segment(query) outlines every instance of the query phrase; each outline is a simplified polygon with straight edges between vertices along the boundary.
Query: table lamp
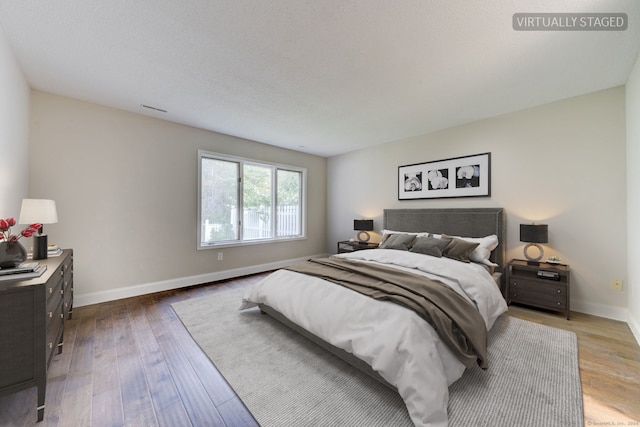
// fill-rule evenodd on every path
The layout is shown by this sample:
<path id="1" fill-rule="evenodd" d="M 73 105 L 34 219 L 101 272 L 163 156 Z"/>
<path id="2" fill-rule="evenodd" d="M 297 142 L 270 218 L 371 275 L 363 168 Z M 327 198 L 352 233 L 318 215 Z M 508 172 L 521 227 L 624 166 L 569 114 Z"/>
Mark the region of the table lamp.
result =
<path id="1" fill-rule="evenodd" d="M 58 222 L 57 212 L 56 208 L 55 201 L 47 199 L 23 199 L 19 220 L 19 224 L 31 224 L 35 223 L 46 224 L 52 224 Z M 43 233 L 43 228 L 42 226 L 34 236 L 33 247 L 33 260 L 46 259 L 48 254 L 48 242 L 47 235 Z"/>
<path id="2" fill-rule="evenodd" d="M 368 242 L 370 239 L 370 235 L 367 231 L 373 231 L 373 220 L 362 219 L 360 220 L 354 220 L 354 230 L 359 231 L 357 235 L 359 242 Z"/>
<path id="3" fill-rule="evenodd" d="M 524 255 L 527 260 L 527 265 L 539 265 L 542 259 L 544 254 L 542 246 L 538 243 L 548 243 L 548 225 L 544 224 L 520 224 L 520 241 L 528 243 L 524 248 Z M 530 256 L 528 253 L 528 249 L 533 246 L 539 250 L 539 256 L 535 258 Z"/>

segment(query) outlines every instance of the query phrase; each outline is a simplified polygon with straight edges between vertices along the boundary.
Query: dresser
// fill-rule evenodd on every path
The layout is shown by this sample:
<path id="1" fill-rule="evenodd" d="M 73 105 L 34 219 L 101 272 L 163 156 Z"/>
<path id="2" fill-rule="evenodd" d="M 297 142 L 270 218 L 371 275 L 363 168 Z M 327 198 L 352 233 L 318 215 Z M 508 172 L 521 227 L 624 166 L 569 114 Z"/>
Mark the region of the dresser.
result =
<path id="1" fill-rule="evenodd" d="M 47 370 L 54 355 L 63 352 L 64 321 L 71 318 L 73 306 L 73 251 L 69 249 L 63 251 L 62 255 L 38 261 L 41 265 L 46 265 L 47 269 L 40 277 L 29 279 L 14 279 L 0 281 L 0 396 L 9 394 L 33 387 L 37 387 L 37 421 L 42 421 L 44 414 Z"/>

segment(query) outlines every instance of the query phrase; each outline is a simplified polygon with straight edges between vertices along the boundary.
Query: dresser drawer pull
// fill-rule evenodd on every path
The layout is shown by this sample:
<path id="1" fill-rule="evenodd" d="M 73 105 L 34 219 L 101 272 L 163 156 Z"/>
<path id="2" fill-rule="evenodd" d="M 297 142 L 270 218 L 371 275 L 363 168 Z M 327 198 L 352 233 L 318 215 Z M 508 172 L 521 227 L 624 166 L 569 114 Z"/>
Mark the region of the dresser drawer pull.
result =
<path id="1" fill-rule="evenodd" d="M 61 270 L 60 272 L 61 276 L 64 276 L 64 271 Z"/>
<path id="2" fill-rule="evenodd" d="M 561 304 L 561 302 L 557 302 L 557 305 L 560 306 Z"/>
<path id="3" fill-rule="evenodd" d="M 49 287 L 48 289 L 50 294 L 52 294 L 53 288 Z"/>
<path id="4" fill-rule="evenodd" d="M 53 344 L 51 341 L 48 345 L 49 349 L 52 349 L 53 348 Z"/>
<path id="5" fill-rule="evenodd" d="M 517 282 L 514 282 L 513 285 L 514 287 L 517 286 Z"/>
<path id="6" fill-rule="evenodd" d="M 52 318 L 52 314 L 54 313 L 50 312 L 49 313 L 49 317 Z"/>
<path id="7" fill-rule="evenodd" d="M 517 297 L 517 293 L 513 293 L 513 297 Z"/>
<path id="8" fill-rule="evenodd" d="M 557 292 L 558 294 L 562 292 L 561 291 L 560 289 L 557 289 Z"/>

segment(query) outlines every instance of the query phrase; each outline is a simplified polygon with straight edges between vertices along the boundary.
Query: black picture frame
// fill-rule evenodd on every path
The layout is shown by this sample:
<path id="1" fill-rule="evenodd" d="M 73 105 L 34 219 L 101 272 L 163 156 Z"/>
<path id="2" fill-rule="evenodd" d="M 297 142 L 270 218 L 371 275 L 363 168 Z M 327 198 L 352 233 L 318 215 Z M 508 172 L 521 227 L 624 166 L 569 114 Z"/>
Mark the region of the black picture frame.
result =
<path id="1" fill-rule="evenodd" d="M 406 200 L 444 198 L 475 197 L 489 197 L 491 193 L 491 152 L 479 154 L 401 166 L 398 167 L 398 200 Z"/>

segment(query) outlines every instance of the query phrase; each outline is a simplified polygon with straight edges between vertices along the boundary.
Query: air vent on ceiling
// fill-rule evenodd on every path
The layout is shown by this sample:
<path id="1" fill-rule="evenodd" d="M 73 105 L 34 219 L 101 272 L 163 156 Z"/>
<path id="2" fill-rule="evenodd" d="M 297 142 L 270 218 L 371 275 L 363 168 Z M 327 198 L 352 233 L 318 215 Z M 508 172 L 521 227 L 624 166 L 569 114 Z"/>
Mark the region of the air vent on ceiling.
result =
<path id="1" fill-rule="evenodd" d="M 143 104 L 141 104 L 141 107 L 153 110 L 164 113 L 167 113 L 167 111 L 156 107 L 150 106 Z"/>

